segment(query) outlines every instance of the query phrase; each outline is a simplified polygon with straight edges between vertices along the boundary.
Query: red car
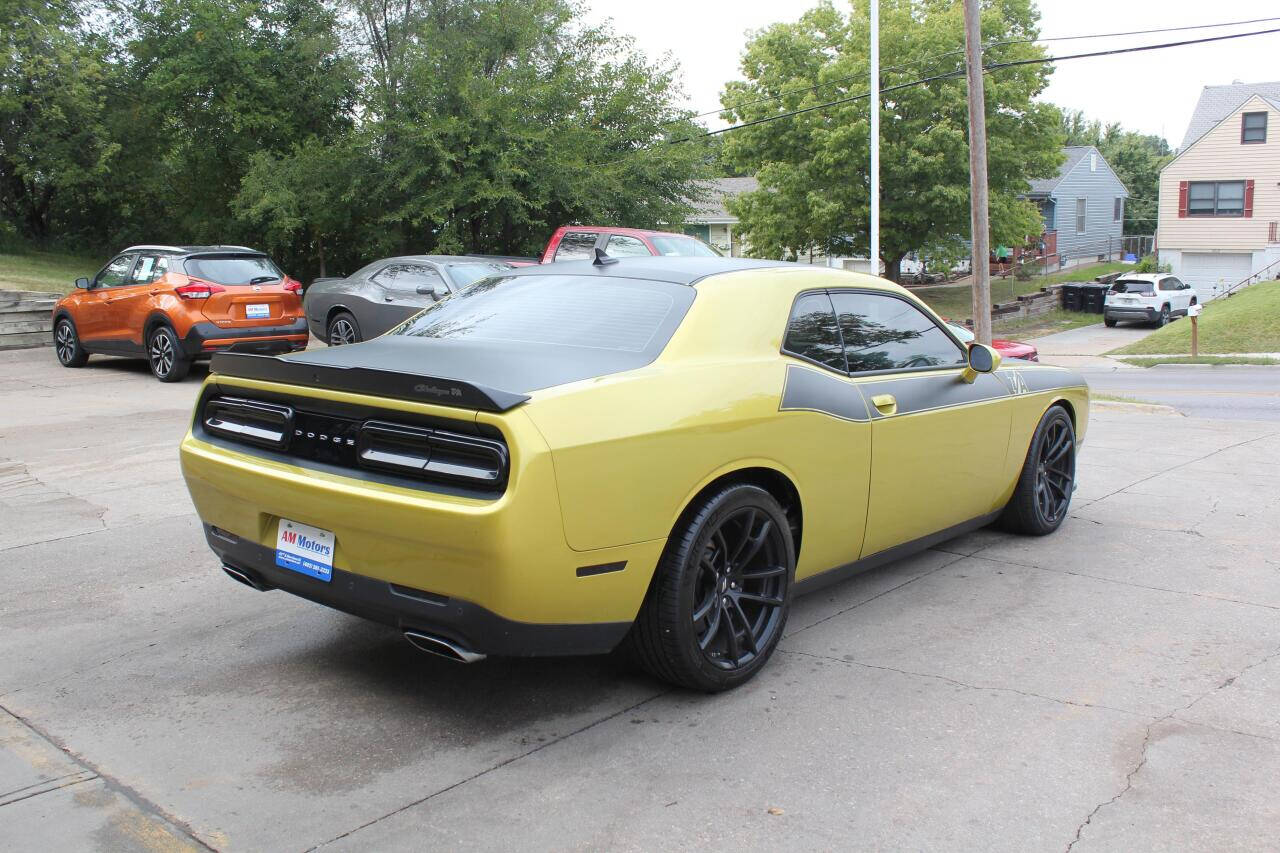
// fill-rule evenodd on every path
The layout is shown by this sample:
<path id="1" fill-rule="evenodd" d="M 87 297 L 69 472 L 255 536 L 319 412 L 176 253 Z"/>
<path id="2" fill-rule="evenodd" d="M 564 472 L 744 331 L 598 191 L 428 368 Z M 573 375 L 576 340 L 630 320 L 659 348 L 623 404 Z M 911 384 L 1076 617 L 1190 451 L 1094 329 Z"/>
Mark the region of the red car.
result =
<path id="1" fill-rule="evenodd" d="M 1021 359 L 1035 362 L 1039 361 L 1037 348 L 1026 343 L 1003 339 L 993 339 L 991 343 L 1004 359 Z M 948 327 L 962 343 L 967 344 L 975 339 L 973 332 L 965 327 L 948 322 Z"/>
<path id="2" fill-rule="evenodd" d="M 672 232 L 614 227 L 576 225 L 560 227 L 551 237 L 540 259 L 540 264 L 556 261 L 594 259 L 594 249 L 599 248 L 611 257 L 645 256 L 715 257 L 721 255 L 713 247 L 692 236 Z"/>

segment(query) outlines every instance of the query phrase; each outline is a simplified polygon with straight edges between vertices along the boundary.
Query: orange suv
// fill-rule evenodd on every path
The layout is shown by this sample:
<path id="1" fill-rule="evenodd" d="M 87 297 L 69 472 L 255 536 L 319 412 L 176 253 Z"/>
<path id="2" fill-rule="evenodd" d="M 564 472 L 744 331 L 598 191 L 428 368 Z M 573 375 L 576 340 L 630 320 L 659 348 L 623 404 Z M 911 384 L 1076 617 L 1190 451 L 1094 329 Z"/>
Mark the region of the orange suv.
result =
<path id="1" fill-rule="evenodd" d="M 53 331 L 56 356 L 65 367 L 82 367 L 91 353 L 147 358 L 155 378 L 168 383 L 184 379 L 193 361 L 224 350 L 273 354 L 306 348 L 309 333 L 301 303 L 301 283 L 283 274 L 265 253 L 239 246 L 134 246 L 115 257 L 92 279 L 77 278 L 75 291 L 59 300 L 53 310 Z"/>

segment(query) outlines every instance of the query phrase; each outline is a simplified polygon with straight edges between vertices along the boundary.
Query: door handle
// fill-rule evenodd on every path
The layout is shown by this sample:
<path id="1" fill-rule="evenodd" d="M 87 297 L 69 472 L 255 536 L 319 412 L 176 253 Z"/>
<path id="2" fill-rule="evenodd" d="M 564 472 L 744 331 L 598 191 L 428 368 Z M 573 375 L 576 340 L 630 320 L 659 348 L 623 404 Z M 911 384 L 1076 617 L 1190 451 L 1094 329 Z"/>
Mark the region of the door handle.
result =
<path id="1" fill-rule="evenodd" d="M 880 394 L 872 397 L 871 401 L 874 407 L 883 415 L 892 415 L 897 413 L 897 402 L 895 397 L 890 394 Z"/>
<path id="2" fill-rule="evenodd" d="M 394 298 L 395 297 L 389 296 L 384 296 L 384 301 L 387 302 L 392 302 Z"/>

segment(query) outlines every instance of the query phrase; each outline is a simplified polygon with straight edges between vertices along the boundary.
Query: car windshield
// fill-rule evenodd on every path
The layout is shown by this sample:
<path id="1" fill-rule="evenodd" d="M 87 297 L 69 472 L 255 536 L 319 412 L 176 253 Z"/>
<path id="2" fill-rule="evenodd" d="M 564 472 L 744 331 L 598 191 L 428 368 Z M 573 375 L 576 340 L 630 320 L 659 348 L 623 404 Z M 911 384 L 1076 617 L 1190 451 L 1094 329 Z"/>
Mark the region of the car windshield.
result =
<path id="1" fill-rule="evenodd" d="M 1149 294 L 1154 292 L 1154 287 L 1153 282 L 1137 280 L 1118 280 L 1111 285 L 1111 291 L 1117 293 Z"/>
<path id="2" fill-rule="evenodd" d="M 454 283 L 459 289 L 464 288 L 486 277 L 511 269 L 511 265 L 503 263 L 477 263 L 475 264 L 452 264 L 448 266 L 450 276 Z"/>
<path id="3" fill-rule="evenodd" d="M 222 285 L 245 285 L 275 281 L 283 278 L 283 274 L 268 257 L 261 255 L 217 256 L 195 257 L 187 258 L 183 266 L 188 275 L 205 281 Z"/>
<path id="4" fill-rule="evenodd" d="M 418 314 L 387 334 L 394 335 L 518 345 L 526 349 L 593 349 L 656 356 L 678 326 L 694 297 L 692 287 L 646 280 L 553 274 L 489 277 Z"/>
<path id="5" fill-rule="evenodd" d="M 660 255 L 667 256 L 698 257 L 719 257 L 720 253 L 712 247 L 693 237 L 652 235 L 650 239 Z"/>
<path id="6" fill-rule="evenodd" d="M 949 323 L 947 323 L 948 329 L 952 332 L 955 337 L 963 343 L 969 343 L 976 339 L 973 332 L 964 327 Z"/>

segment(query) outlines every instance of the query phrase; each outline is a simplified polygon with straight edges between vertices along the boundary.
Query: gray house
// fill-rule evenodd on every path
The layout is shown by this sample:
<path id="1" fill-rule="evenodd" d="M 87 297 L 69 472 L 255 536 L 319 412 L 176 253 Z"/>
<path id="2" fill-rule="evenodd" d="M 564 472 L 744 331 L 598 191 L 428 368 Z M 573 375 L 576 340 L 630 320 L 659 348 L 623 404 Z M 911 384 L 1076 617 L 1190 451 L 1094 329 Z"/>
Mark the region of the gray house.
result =
<path id="1" fill-rule="evenodd" d="M 1044 255 L 1056 255 L 1068 262 L 1085 258 L 1094 258 L 1119 251 L 1123 234 L 1124 205 L 1129 193 L 1095 146 L 1071 146 L 1063 149 L 1066 159 L 1055 178 L 1031 180 L 1031 191 L 1024 196 L 1038 204 L 1044 224 Z"/>

